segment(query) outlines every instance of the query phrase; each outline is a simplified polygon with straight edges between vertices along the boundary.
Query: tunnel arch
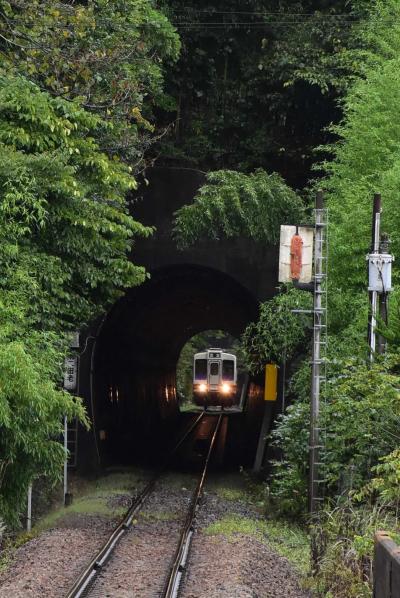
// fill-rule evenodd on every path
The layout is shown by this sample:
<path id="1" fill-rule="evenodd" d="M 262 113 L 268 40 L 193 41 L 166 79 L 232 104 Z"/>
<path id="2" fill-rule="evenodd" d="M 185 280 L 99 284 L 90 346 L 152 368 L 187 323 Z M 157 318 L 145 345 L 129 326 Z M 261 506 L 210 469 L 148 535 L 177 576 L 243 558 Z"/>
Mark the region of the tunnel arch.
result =
<path id="1" fill-rule="evenodd" d="M 151 279 L 139 287 L 130 290 L 109 312 L 99 332 L 93 366 L 94 408 L 93 414 L 103 461 L 127 462 L 157 453 L 175 421 L 180 417 L 176 393 L 176 366 L 182 346 L 195 334 L 204 330 L 216 329 L 225 330 L 238 338 L 248 323 L 256 318 L 258 313 L 258 301 L 252 292 L 229 275 L 213 268 L 190 264 L 182 264 L 161 268 L 152 272 Z"/>

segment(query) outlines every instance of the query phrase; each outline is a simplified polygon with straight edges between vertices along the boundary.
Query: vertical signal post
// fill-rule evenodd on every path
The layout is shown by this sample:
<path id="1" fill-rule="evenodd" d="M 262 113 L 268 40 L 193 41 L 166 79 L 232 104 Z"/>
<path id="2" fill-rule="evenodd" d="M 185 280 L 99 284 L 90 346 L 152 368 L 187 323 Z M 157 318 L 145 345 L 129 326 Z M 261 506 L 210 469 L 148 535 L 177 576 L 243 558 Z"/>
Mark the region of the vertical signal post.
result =
<path id="1" fill-rule="evenodd" d="M 326 244 L 327 224 L 322 191 L 319 190 L 316 197 L 315 216 L 314 270 L 313 346 L 310 421 L 309 466 L 309 510 L 311 515 L 315 514 L 322 499 L 321 493 L 320 448 L 321 450 L 320 424 L 319 420 L 320 412 L 320 400 L 321 380 L 326 378 L 326 375 L 322 375 L 322 367 L 326 368 L 325 355 L 327 339 L 326 302 L 326 296 L 327 290 L 324 284 L 326 277 L 326 256 L 323 249 Z"/>

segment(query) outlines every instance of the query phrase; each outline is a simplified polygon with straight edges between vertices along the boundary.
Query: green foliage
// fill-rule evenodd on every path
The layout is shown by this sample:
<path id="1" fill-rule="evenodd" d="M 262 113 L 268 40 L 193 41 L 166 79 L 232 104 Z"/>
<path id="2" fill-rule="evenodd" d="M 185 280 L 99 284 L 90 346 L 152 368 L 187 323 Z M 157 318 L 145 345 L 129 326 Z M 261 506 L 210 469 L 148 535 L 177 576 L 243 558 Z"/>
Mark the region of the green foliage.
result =
<path id="1" fill-rule="evenodd" d="M 51 0 L 41 0 L 10 2 L 1 0 L 0 4 L 1 12 L 0 25 L 2 60 L 3 66 L 25 76 L 55 96 L 75 101 L 114 124 L 112 128 L 99 128 L 96 132 L 102 146 L 110 154 L 117 154 L 139 164 L 143 157 L 143 150 L 149 145 L 149 137 L 154 128 L 150 122 L 154 106 L 160 105 L 167 106 L 167 99 L 163 94 L 163 78 L 164 64 L 175 60 L 179 52 L 179 38 L 165 16 L 155 9 L 151 0 L 92 0 L 86 3 L 55 2 Z"/>
<path id="2" fill-rule="evenodd" d="M 29 483 L 36 476 L 58 477 L 64 458 L 63 450 L 58 441 L 63 414 L 86 421 L 81 402 L 58 390 L 67 341 L 64 333 L 88 323 L 119 297 L 125 289 L 144 282 L 146 273 L 129 259 L 134 238 L 151 234 L 151 229 L 143 226 L 129 215 L 127 196 L 137 186 L 131 172 L 138 168 L 153 131 L 153 108 L 169 102 L 163 93 L 163 61 L 175 60 L 179 51 L 178 36 L 164 15 L 157 11 L 150 0 L 93 1 L 85 3 L 22 0 L 18 2 L 0 2 L 0 48 L 2 56 L 0 75 L 0 476 L 0 512 L 6 520 L 15 523 Z M 133 166 L 126 166 L 122 160 L 129 160 Z"/>
<path id="3" fill-rule="evenodd" d="M 324 445 L 322 474 L 326 480 L 326 495 L 334 498 L 352 492 L 360 492 L 371 477 L 371 470 L 378 465 L 380 459 L 395 449 L 399 440 L 398 429 L 400 418 L 400 396 L 398 390 L 399 355 L 392 355 L 370 367 L 363 362 L 341 363 L 340 374 L 330 380 L 325 401 L 321 407 L 321 428 L 327 431 L 322 440 Z M 286 414 L 281 416 L 272 435 L 273 445 L 283 451 L 283 460 L 273 462 L 274 470 L 270 487 L 270 495 L 277 510 L 286 514 L 298 516 L 305 512 L 307 479 L 309 411 L 309 401 L 296 401 L 287 410 Z M 388 468 L 393 468 L 393 464 L 389 458 Z"/>
<path id="4" fill-rule="evenodd" d="M 395 447 L 399 440 L 398 429 L 400 418 L 400 396 L 398 390 L 398 374 L 399 356 L 391 356 L 370 367 L 364 363 L 348 366 L 343 363 L 341 375 L 330 383 L 329 400 L 324 418 L 328 433 L 325 459 L 327 484 L 331 492 L 338 493 L 348 490 L 360 488 L 371 475 L 371 467 L 378 463 L 379 458 L 388 453 Z"/>
<path id="5" fill-rule="evenodd" d="M 134 236 L 147 235 L 151 231 L 129 217 L 124 195 L 136 185 L 129 168 L 116 159 L 111 160 L 99 150 L 93 136 L 102 123 L 98 117 L 87 113 L 77 104 L 51 97 L 23 77 L 0 75 L 0 386 L 0 512 L 6 521 L 15 523 L 25 499 L 27 486 L 34 477 L 44 475 L 54 479 L 62 470 L 64 452 L 59 440 L 63 415 L 86 421 L 80 401 L 58 390 L 67 343 L 64 333 L 86 323 L 122 294 L 123 289 L 144 281 L 145 272 L 127 260 Z"/>
<path id="6" fill-rule="evenodd" d="M 330 176 L 325 183 L 329 193 L 329 203 L 331 226 L 331 270 L 335 286 L 342 289 L 362 290 L 365 286 L 365 265 L 364 260 L 370 244 L 370 229 L 373 192 L 380 191 L 383 197 L 382 229 L 392 237 L 392 249 L 395 254 L 399 253 L 400 246 L 398 233 L 400 218 L 397 194 L 400 180 L 400 163 L 399 159 L 400 125 L 398 105 L 400 99 L 398 81 L 399 66 L 398 49 L 400 42 L 400 8 L 397 2 L 389 0 L 383 2 L 377 2 L 369 25 L 365 27 L 365 36 L 370 48 L 365 60 L 364 77 L 355 82 L 344 100 L 344 122 L 333 130 L 340 138 L 340 142 L 333 147 L 334 161 L 324 164 Z"/>
<path id="7" fill-rule="evenodd" d="M 46 370 L 41 363 L 34 360 L 21 342 L 0 343 L 0 378 L 1 382 L 0 403 L 0 490 L 0 512 L 5 519 L 14 523 L 18 520 L 19 510 L 25 502 L 25 490 L 30 481 L 40 473 L 53 477 L 59 477 L 64 456 L 63 446 L 57 440 L 62 431 L 62 419 L 65 414 L 69 419 L 75 417 L 85 421 L 84 411 L 80 401 L 71 397 L 66 393 L 55 389 L 54 384 L 45 376 Z"/>
<path id="8" fill-rule="evenodd" d="M 260 372 L 266 363 L 274 363 L 279 364 L 284 360 L 290 360 L 298 349 L 303 346 L 307 336 L 307 331 L 310 325 L 310 318 L 307 314 L 292 313 L 296 309 L 310 309 L 312 301 L 311 294 L 291 288 L 260 305 L 260 315 L 258 321 L 250 324 L 246 329 L 242 339 L 246 362 L 251 372 Z"/>
<path id="9" fill-rule="evenodd" d="M 315 159 L 314 148 L 331 137 L 324 128 L 341 117 L 336 102 L 352 77 L 359 60 L 347 51 L 360 41 L 354 39 L 356 26 L 369 4 L 367 0 L 348 2 L 344 0 L 313 1 L 309 0 L 250 0 L 244 4 L 238 0 L 225 0 L 200 6 L 196 1 L 164 0 L 168 15 L 177 25 L 182 41 L 182 51 L 176 66 L 168 71 L 167 88 L 176 101 L 176 124 L 169 137 L 162 139 L 163 160 L 170 162 L 171 158 L 190 165 L 199 165 L 205 170 L 225 168 L 249 171 L 261 166 L 268 171 L 278 171 L 296 187 L 306 185 L 311 164 Z"/>
<path id="10" fill-rule="evenodd" d="M 397 516 L 400 497 L 399 493 L 400 473 L 400 449 L 396 448 L 390 453 L 380 458 L 379 464 L 372 468 L 372 474 L 373 478 L 358 492 L 354 495 L 356 500 L 374 499 L 378 502 L 394 508 Z"/>
<path id="11" fill-rule="evenodd" d="M 360 47 L 365 46 L 365 42 L 359 35 L 359 21 L 364 19 L 368 12 L 369 4 L 368 0 L 354 0 L 350 2 L 296 2 L 281 3 L 281 14 L 285 21 L 285 30 L 275 35 L 274 40 L 266 39 L 263 48 L 261 63 L 265 70 L 272 69 L 277 79 L 282 82 L 285 88 L 294 86 L 300 81 L 305 82 L 310 86 L 318 86 L 328 103 L 331 94 L 346 91 L 349 85 L 358 74 L 361 68 L 360 60 L 356 60 Z M 273 16 L 269 20 L 273 22 Z"/>
<path id="12" fill-rule="evenodd" d="M 233 237 L 242 236 L 269 243 L 276 244 L 279 239 L 280 225 L 291 222 L 297 222 L 304 218 L 302 202 L 277 174 L 268 174 L 261 169 L 249 175 L 232 171 L 222 171 L 212 172 L 207 175 L 207 183 L 201 187 L 192 204 L 184 206 L 176 212 L 175 234 L 179 244 L 183 246 L 194 244 L 198 240 L 204 238 L 218 239 L 222 237 Z"/>
<path id="13" fill-rule="evenodd" d="M 10 234 L 17 238 L 18 246 L 12 246 L 12 254 L 6 254 L 4 267 L 10 270 L 20 265 L 36 281 L 30 286 L 32 319 L 43 328 L 69 328 L 87 321 L 106 305 L 115 300 L 124 288 L 132 286 L 144 280 L 144 271 L 127 260 L 133 237 L 146 235 L 151 232 L 129 216 L 125 200 L 126 193 L 136 185 L 128 169 L 118 160 L 111 160 L 101 152 L 93 138 L 94 131 L 102 124 L 98 118 L 87 113 L 77 105 L 60 99 L 53 99 L 22 77 L 4 77 L 0 78 L 0 177 L 1 189 L 0 222 L 8 238 Z"/>
<path id="14" fill-rule="evenodd" d="M 278 514 L 297 519 L 303 517 L 307 509 L 307 500 L 308 494 L 307 490 L 309 427 L 309 402 L 296 401 L 286 409 L 286 413 L 278 419 L 276 426 L 271 435 L 272 445 L 279 450 L 283 450 L 283 455 L 281 459 L 272 460 L 273 469 L 272 476 L 269 486 L 269 500 Z"/>
<path id="15" fill-rule="evenodd" d="M 272 521 L 256 519 L 235 515 L 228 515 L 208 525 L 204 532 L 208 535 L 223 535 L 234 542 L 235 534 L 239 534 L 252 536 L 261 541 L 267 542 L 269 546 L 279 554 L 287 559 L 301 572 L 306 573 L 309 563 L 309 554 L 308 540 L 307 536 L 303 530 L 295 525 L 286 523 L 278 520 Z"/>
<path id="16" fill-rule="evenodd" d="M 373 543 L 374 533 L 380 529 L 387 529 L 393 526 L 395 522 L 383 509 L 366 505 L 358 506 L 348 500 L 328 509 L 322 514 L 320 524 L 313 530 L 325 546 L 325 552 L 320 562 L 319 568 L 310 585 L 317 595 L 345 598 L 366 598 L 371 596 L 372 584 L 372 575 Z"/>

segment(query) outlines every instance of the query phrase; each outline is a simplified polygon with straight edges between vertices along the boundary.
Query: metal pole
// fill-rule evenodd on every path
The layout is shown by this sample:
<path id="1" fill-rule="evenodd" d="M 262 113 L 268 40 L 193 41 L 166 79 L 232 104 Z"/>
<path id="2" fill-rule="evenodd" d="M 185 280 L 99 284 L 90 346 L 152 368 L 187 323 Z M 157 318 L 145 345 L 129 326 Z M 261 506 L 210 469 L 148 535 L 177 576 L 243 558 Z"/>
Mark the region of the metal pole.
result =
<path id="1" fill-rule="evenodd" d="M 68 485 L 68 423 L 67 418 L 68 417 L 64 416 L 64 454 L 65 452 L 64 465 L 64 504 L 65 506 L 67 501 Z"/>
<path id="2" fill-rule="evenodd" d="M 388 294 L 387 290 L 383 287 L 383 292 L 379 294 L 378 302 L 379 304 L 379 313 L 380 319 L 386 326 L 388 323 Z M 389 252 L 390 241 L 388 237 L 385 233 L 382 233 L 380 241 L 379 250 L 380 254 L 388 254 Z M 379 333 L 377 343 L 377 352 L 380 354 L 385 354 L 387 347 L 387 342 L 385 338 Z"/>
<path id="3" fill-rule="evenodd" d="M 377 320 L 378 298 L 378 291 L 370 291 L 370 311 L 369 334 L 370 357 L 370 361 L 373 362 L 376 349 L 376 328 Z M 381 198 L 381 194 L 375 194 L 373 201 L 372 233 L 371 253 L 379 253 L 380 233 Z"/>
<path id="4" fill-rule="evenodd" d="M 313 344 L 312 375 L 310 420 L 309 473 L 309 508 L 311 516 L 316 513 L 318 504 L 319 456 L 320 441 L 319 428 L 320 394 L 321 354 L 320 353 L 321 331 L 321 327 L 323 323 L 322 312 L 322 277 L 323 273 L 322 266 L 324 233 L 323 200 L 323 192 L 319 190 L 316 198 L 315 221 L 314 273 L 314 311 Z"/>
<path id="5" fill-rule="evenodd" d="M 27 511 L 27 517 L 26 526 L 27 532 L 31 532 L 32 520 L 32 483 L 30 483 L 28 487 Z"/>

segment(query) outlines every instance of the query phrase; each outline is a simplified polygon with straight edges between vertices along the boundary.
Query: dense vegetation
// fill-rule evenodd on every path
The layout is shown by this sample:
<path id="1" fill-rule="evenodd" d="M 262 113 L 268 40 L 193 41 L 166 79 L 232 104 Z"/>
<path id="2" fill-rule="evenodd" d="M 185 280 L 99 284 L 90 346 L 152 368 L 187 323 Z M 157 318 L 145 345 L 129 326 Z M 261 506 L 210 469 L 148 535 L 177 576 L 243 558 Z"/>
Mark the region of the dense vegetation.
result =
<path id="1" fill-rule="evenodd" d="M 178 37 L 164 15 L 156 11 L 150 1 L 136 2 L 96 2 L 85 4 L 16 1 L 0 3 L 0 48 L 2 59 L 0 73 L 0 312 L 0 517 L 15 523 L 25 500 L 27 487 L 34 478 L 43 474 L 55 479 L 61 474 L 64 456 L 59 440 L 63 416 L 77 417 L 85 424 L 85 413 L 79 400 L 59 390 L 64 356 L 68 346 L 68 332 L 88 323 L 119 297 L 125 289 L 145 281 L 146 273 L 129 259 L 134 239 L 152 233 L 129 215 L 128 204 L 129 192 L 137 187 L 133 173 L 140 168 L 153 126 L 150 122 L 153 108 L 163 102 L 162 84 L 164 63 L 176 58 L 179 47 Z"/>
<path id="2" fill-rule="evenodd" d="M 179 0 L 92 0 L 88 2 L 0 0 L 0 515 L 9 522 L 17 520 L 28 484 L 39 474 L 57 477 L 64 456 L 58 441 L 63 414 L 86 421 L 80 401 L 59 390 L 63 359 L 68 347 L 68 332 L 89 323 L 130 287 L 145 281 L 146 273 L 131 260 L 135 240 L 153 232 L 129 216 L 129 199 L 146 164 L 176 165 L 207 170 L 207 180 L 192 202 L 177 213 L 175 235 L 181 245 L 194 243 L 202 237 L 245 236 L 264 243 L 277 243 L 279 224 L 310 220 L 312 201 L 317 185 L 325 187 L 330 214 L 329 316 L 329 373 L 321 419 L 325 431 L 324 471 L 327 501 L 320 522 L 324 555 L 317 578 L 321 594 L 331 591 L 346 597 L 368 595 L 368 572 L 363 564 L 370 557 L 372 530 L 382 523 L 382 512 L 394 526 L 398 507 L 399 452 L 400 292 L 393 292 L 389 325 L 381 329 L 389 341 L 389 351 L 372 366 L 366 364 L 366 327 L 368 308 L 364 259 L 369 247 L 371 199 L 374 190 L 384 194 L 383 228 L 391 237 L 393 253 L 400 254 L 398 191 L 400 184 L 399 50 L 400 44 L 400 5 L 398 0 L 342 1 L 221 0 L 201 6 Z M 272 440 L 282 458 L 274 462 L 267 484 L 269 504 L 281 515 L 306 520 L 307 442 L 309 389 L 308 318 L 292 314 L 293 307 L 308 308 L 310 295 L 283 286 L 276 298 L 260 306 L 260 317 L 246 331 L 241 342 L 249 370 L 257 373 L 266 361 L 294 360 L 287 389 L 292 403 L 276 424 Z M 196 339 L 182 355 L 184 367 L 197 344 Z"/>
<path id="3" fill-rule="evenodd" d="M 382 0 L 363 7 L 359 2 L 351 5 L 359 18 L 355 19 L 346 48 L 337 48 L 333 55 L 324 54 L 317 67 L 318 76 L 307 80 L 322 89 L 328 79 L 341 95 L 342 120 L 329 128 L 333 140 L 319 148 L 314 155 L 317 182 L 309 181 L 309 190 L 301 196 L 308 206 L 317 185 L 326 188 L 330 219 L 329 313 L 329 379 L 324 395 L 321 418 L 325 448 L 323 453 L 326 505 L 320 517 L 319 547 L 321 557 L 317 585 L 322 595 L 369 596 L 370 570 L 365 564 L 371 556 L 373 530 L 380 526 L 396 527 L 398 511 L 399 434 L 399 331 L 398 290 L 391 297 L 391 318 L 387 327 L 381 325 L 382 331 L 390 342 L 387 354 L 377 359 L 373 366 L 368 365 L 366 337 L 368 306 L 366 287 L 365 256 L 369 249 L 373 191 L 380 191 L 383 195 L 382 229 L 389 234 L 395 256 L 399 251 L 398 231 L 400 227 L 397 196 L 399 169 L 399 65 L 398 58 L 400 6 L 396 0 Z M 277 423 L 272 440 L 282 458 L 273 463 L 273 470 L 267 484 L 270 504 L 280 513 L 288 517 L 305 517 L 307 508 L 308 437 L 310 375 L 308 354 L 287 383 L 292 404 Z M 308 300 L 300 293 L 282 288 L 281 294 L 261 307 L 259 322 L 250 325 L 243 338 L 249 368 L 258 372 L 267 358 L 278 363 L 299 348 L 307 334 L 308 324 L 292 317 L 290 308 Z M 208 232 L 213 235 L 249 234 L 248 211 L 255 222 L 263 218 L 262 192 L 252 205 L 258 213 L 258 218 L 247 206 L 246 198 L 240 191 L 242 183 L 238 176 L 237 190 L 228 192 L 235 208 L 228 219 L 218 203 L 211 209 L 207 200 L 215 191 L 209 183 L 200 191 L 193 204 L 177 214 L 177 230 L 183 240 L 196 238 L 196 229 L 201 235 L 204 220 L 208 221 Z M 268 233 L 257 228 L 249 233 L 256 239 L 271 241 Z M 342 73 L 339 82 L 325 74 L 328 62 L 332 71 Z M 220 184 L 222 201 L 227 204 L 225 186 Z M 303 70 L 295 75 L 304 82 L 308 79 Z M 190 236 L 185 231 L 184 224 L 191 222 Z M 232 174 L 218 172 L 219 179 Z M 308 45 L 303 60 L 308 68 L 307 52 Z"/>
<path id="4" fill-rule="evenodd" d="M 167 88 L 176 101 L 174 129 L 162 146 L 162 157 L 166 164 L 177 163 L 209 170 L 228 168 L 247 172 L 260 167 L 281 173 L 287 182 L 295 186 L 306 185 L 315 156 L 315 148 L 330 137 L 324 127 L 339 119 L 340 112 L 335 101 L 354 75 L 357 65 L 347 57 L 347 49 L 359 44 L 354 25 L 363 14 L 368 2 L 298 0 L 294 2 L 278 0 L 222 0 L 200 4 L 194 1 L 164 0 L 169 15 L 177 25 L 182 42 L 181 58 L 167 74 Z"/>

